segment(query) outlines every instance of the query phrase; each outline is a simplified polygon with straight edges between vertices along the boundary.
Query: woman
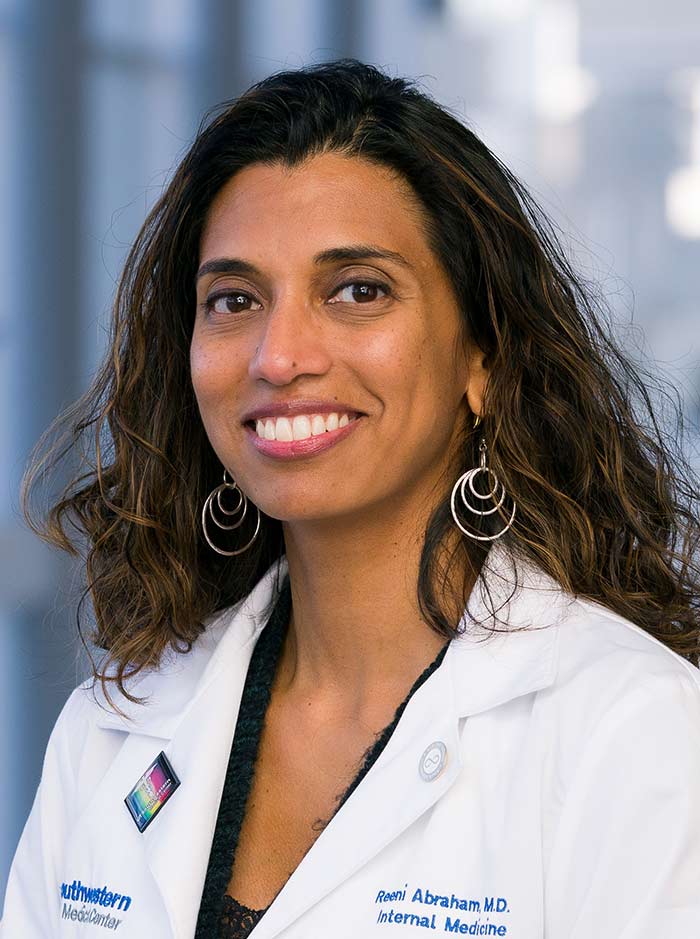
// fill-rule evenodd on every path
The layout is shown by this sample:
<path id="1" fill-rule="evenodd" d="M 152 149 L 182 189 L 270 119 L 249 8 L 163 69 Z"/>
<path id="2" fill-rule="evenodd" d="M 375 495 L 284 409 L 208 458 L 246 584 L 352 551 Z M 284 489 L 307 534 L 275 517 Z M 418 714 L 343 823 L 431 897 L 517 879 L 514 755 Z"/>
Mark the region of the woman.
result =
<path id="1" fill-rule="evenodd" d="M 24 484 L 26 500 L 38 476 L 91 432 L 96 460 L 34 529 L 67 550 L 76 550 L 67 519 L 88 537 L 87 586 L 96 613 L 96 678 L 73 692 L 51 735 L 39 791 L 13 863 L 6 900 L 4 936 L 83 936 L 89 924 L 137 937 L 247 936 L 303 939 L 451 933 L 541 939 L 689 939 L 700 934 L 700 698 L 696 483 L 655 422 L 645 386 L 600 325 L 595 308 L 524 189 L 468 128 L 409 83 L 352 59 L 267 77 L 205 123 L 133 246 L 117 291 L 111 351 L 92 389 L 66 416 L 68 438 L 35 461 Z"/>

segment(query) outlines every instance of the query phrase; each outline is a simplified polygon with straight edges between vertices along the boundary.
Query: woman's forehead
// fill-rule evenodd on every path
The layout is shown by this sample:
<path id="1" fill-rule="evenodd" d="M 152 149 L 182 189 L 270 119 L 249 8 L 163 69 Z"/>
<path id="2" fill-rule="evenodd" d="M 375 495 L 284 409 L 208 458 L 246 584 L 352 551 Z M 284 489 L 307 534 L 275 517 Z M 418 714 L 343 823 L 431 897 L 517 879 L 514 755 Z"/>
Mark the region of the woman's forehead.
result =
<path id="1" fill-rule="evenodd" d="M 212 201 L 200 240 L 200 264 L 225 252 L 261 251 L 270 256 L 296 249 L 307 255 L 319 253 L 325 248 L 357 244 L 376 244 L 403 257 L 415 271 L 432 264 L 424 233 L 419 223 L 410 187 L 387 168 L 363 159 L 332 153 L 315 156 L 291 169 L 281 164 L 254 164 L 241 170 L 225 184 Z"/>

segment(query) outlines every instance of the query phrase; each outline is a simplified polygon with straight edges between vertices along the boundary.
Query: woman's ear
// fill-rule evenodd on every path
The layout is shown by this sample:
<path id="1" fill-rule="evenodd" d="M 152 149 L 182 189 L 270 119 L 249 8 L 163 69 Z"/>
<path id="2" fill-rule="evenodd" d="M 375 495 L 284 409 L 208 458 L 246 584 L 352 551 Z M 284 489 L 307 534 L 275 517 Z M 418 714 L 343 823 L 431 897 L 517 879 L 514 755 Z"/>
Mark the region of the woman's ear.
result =
<path id="1" fill-rule="evenodd" d="M 466 390 L 466 396 L 471 412 L 477 416 L 483 417 L 483 403 L 486 386 L 490 374 L 487 365 L 487 360 L 485 355 L 478 346 L 474 345 L 469 353 L 467 362 L 468 370 L 468 376 Z"/>

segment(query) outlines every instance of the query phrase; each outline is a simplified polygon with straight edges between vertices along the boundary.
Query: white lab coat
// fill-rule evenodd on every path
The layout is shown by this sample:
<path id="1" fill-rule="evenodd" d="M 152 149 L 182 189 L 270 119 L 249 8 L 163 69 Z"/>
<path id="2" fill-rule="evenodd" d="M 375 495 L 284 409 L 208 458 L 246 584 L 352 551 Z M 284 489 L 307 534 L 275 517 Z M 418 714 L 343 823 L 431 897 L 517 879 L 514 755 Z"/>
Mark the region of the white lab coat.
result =
<path id="1" fill-rule="evenodd" d="M 441 935 L 506 936 L 515 939 L 698 939 L 700 935 L 700 671 L 631 623 L 596 604 L 569 596 L 535 567 L 525 565 L 516 595 L 502 612 L 512 628 L 531 624 L 548 628 L 490 636 L 479 629 L 452 642 L 441 665 L 411 698 L 388 744 L 363 781 L 322 832 L 254 930 L 254 939 L 361 939 Z M 41 782 L 11 869 L 1 932 L 3 939 L 94 937 L 114 931 L 124 939 L 192 939 L 227 762 L 248 662 L 264 623 L 261 613 L 271 595 L 275 564 L 243 603 L 210 618 L 208 629 L 188 655 L 172 655 L 134 687 L 151 698 L 146 708 L 120 701 L 134 723 L 99 708 L 82 686 L 74 691 L 58 719 L 48 745 Z M 139 832 L 122 800 L 162 749 L 182 783 L 144 832 Z M 505 548 L 493 545 L 486 579 L 497 598 L 505 596 L 501 576 L 511 577 Z M 477 619 L 484 615 L 482 580 L 467 605 Z M 421 774 L 421 762 L 440 771 L 430 779 Z"/>

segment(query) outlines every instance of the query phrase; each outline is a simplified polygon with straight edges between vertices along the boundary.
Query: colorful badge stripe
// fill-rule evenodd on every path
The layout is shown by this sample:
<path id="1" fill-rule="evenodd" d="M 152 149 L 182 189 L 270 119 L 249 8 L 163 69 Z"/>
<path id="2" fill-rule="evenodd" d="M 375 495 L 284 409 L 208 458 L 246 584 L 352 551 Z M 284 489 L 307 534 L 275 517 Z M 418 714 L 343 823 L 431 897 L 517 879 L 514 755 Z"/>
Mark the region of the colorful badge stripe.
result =
<path id="1" fill-rule="evenodd" d="M 181 783 L 175 773 L 164 752 L 162 750 L 124 800 L 127 807 L 139 831 L 143 832 Z"/>

